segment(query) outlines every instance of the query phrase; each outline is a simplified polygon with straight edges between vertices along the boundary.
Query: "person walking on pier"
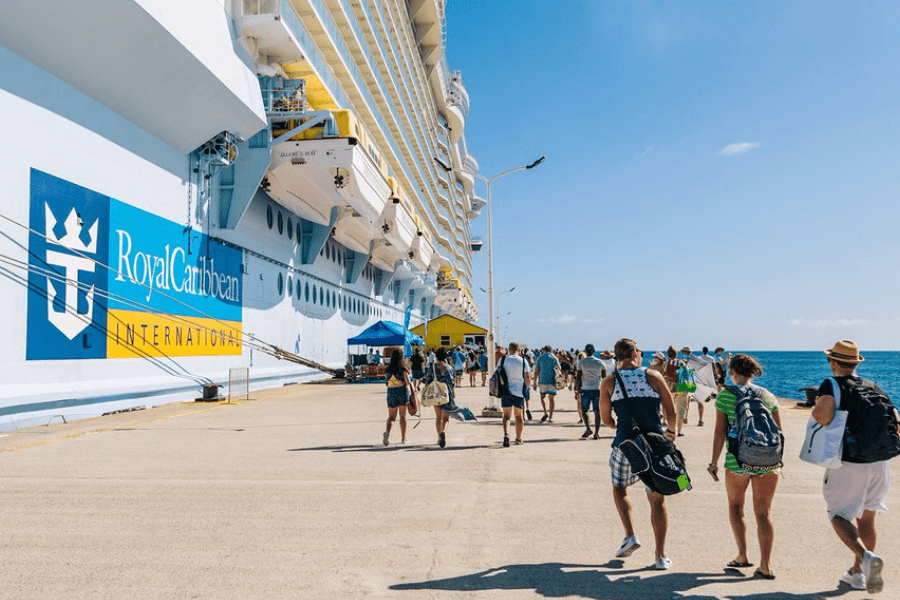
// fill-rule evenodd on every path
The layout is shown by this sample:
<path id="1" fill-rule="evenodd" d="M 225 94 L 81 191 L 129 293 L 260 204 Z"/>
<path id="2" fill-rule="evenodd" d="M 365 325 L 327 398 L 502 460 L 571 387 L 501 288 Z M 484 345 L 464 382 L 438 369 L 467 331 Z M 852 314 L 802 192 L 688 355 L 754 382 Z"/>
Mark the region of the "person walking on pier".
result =
<path id="1" fill-rule="evenodd" d="M 599 439 L 599 430 L 601 426 L 600 409 L 599 401 L 601 380 L 607 375 L 603 362 L 595 356 L 595 348 L 593 344 L 587 344 L 584 351 L 586 355 L 575 364 L 576 374 L 576 388 L 580 394 L 580 405 L 583 415 L 584 424 L 586 428 L 581 437 L 585 439 L 593 435 L 594 439 Z M 592 432 L 590 425 L 590 414 L 592 410 L 595 417 L 595 428 Z"/>
<path id="2" fill-rule="evenodd" d="M 525 392 L 530 384 L 530 368 L 525 357 L 520 355 L 518 342 L 510 342 L 507 355 L 502 358 L 498 368 L 503 368 L 507 385 L 507 394 L 500 400 L 503 413 L 503 428 L 504 434 L 503 447 L 509 447 L 509 424 L 512 412 L 514 412 L 516 436 L 515 444 L 523 444 L 522 436 L 524 427 Z"/>
<path id="3" fill-rule="evenodd" d="M 754 566 L 749 561 L 747 553 L 746 524 L 744 518 L 744 507 L 747 488 L 752 485 L 753 508 L 757 524 L 757 533 L 760 549 L 760 565 L 754 575 L 767 579 L 775 579 L 769 562 L 774 541 L 774 532 L 770 511 L 779 476 L 776 469 L 749 471 L 741 469 L 735 456 L 726 450 L 725 467 L 725 485 L 728 501 L 730 523 L 738 549 L 738 554 L 727 566 L 733 568 L 744 568 Z M 714 480 L 718 481 L 718 461 L 725 444 L 728 432 L 736 418 L 737 392 L 744 394 L 751 390 L 765 404 L 777 426 L 783 430 L 777 400 L 772 393 L 758 386 L 751 387 L 752 378 L 762 374 L 762 368 L 756 360 L 746 355 L 737 354 L 730 363 L 730 376 L 736 387 L 729 386 L 719 393 L 716 400 L 716 419 L 711 460 L 707 469 Z"/>
<path id="4" fill-rule="evenodd" d="M 841 581 L 856 589 L 864 589 L 873 594 L 883 590 L 882 569 L 884 560 L 875 553 L 877 534 L 875 526 L 876 512 L 886 512 L 890 474 L 888 459 L 900 453 L 900 428 L 896 409 L 885 392 L 873 382 L 861 378 L 855 372 L 858 365 L 864 361 L 855 342 L 848 340 L 838 340 L 830 350 L 825 350 L 833 377 L 823 380 L 811 416 L 823 426 L 832 422 L 836 410 L 847 411 L 841 468 L 825 470 L 823 491 L 831 524 L 839 538 L 854 554 L 854 565 L 841 576 Z"/>
<path id="5" fill-rule="evenodd" d="M 446 347 L 441 346 L 436 350 L 434 366 L 426 371 L 423 383 L 427 385 L 436 379 L 448 386 L 449 402 L 442 405 L 434 406 L 435 414 L 435 425 L 438 436 L 438 445 L 443 449 L 446 445 L 446 432 L 448 427 L 450 412 L 456 408 L 454 397 L 454 390 L 456 379 L 455 371 L 448 362 L 449 355 Z"/>
<path id="6" fill-rule="evenodd" d="M 533 386 L 534 390 L 539 392 L 543 411 L 542 422 L 548 421 L 552 422 L 555 409 L 555 400 L 557 392 L 556 379 L 556 372 L 560 367 L 560 363 L 553 353 L 551 345 L 546 345 L 543 349 L 543 353 L 535 360 L 535 374 Z M 547 402 L 549 402 L 549 412 L 548 414 Z"/>
<path id="7" fill-rule="evenodd" d="M 659 415 L 662 408 L 668 425 L 664 434 L 673 441 L 676 436 L 673 428 L 676 422 L 675 408 L 668 386 L 661 375 L 642 366 L 642 353 L 634 340 L 623 338 L 616 342 L 614 352 L 617 362 L 617 370 L 603 379 L 600 389 L 601 414 L 604 424 L 616 431 L 609 460 L 615 505 L 624 529 L 625 537 L 616 553 L 619 558 L 630 556 L 640 545 L 634 530 L 630 503 L 627 497 L 627 487 L 637 482 L 640 478 L 631 472 L 630 464 L 618 446 L 622 441 L 631 436 L 635 425 L 643 432 L 663 433 Z M 645 487 L 651 511 L 651 521 L 655 543 L 655 568 L 662 571 L 670 568 L 672 562 L 666 555 L 665 548 L 668 520 L 665 504 L 665 496 Z"/>
<path id="8" fill-rule="evenodd" d="M 390 433 L 394 422 L 399 414 L 401 435 L 401 443 L 406 445 L 407 441 L 406 433 L 407 429 L 406 417 L 411 401 L 415 401 L 416 392 L 409 378 L 409 373 L 403 363 L 403 353 L 398 349 L 393 349 L 390 362 L 385 372 L 387 388 L 387 404 L 389 413 L 383 438 L 383 445 L 388 447 Z"/>

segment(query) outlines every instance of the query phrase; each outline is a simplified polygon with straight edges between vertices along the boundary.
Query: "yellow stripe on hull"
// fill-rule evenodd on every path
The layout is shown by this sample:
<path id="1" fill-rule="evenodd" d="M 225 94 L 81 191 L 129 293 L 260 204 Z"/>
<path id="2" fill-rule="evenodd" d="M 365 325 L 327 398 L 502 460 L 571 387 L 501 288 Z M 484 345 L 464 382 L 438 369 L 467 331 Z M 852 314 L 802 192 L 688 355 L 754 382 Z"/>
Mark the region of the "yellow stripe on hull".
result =
<path id="1" fill-rule="evenodd" d="M 242 355 L 242 322 L 222 321 L 206 318 L 173 316 L 121 310 L 110 310 L 108 323 L 107 358 L 134 358 L 140 356 L 209 356 Z"/>

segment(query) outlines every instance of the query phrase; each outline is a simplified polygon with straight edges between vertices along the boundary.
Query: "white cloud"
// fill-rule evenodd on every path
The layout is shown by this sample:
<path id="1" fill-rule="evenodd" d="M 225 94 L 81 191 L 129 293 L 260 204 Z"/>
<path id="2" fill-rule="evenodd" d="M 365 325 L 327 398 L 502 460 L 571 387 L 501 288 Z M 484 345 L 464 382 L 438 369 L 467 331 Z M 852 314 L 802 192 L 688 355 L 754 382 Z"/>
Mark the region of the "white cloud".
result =
<path id="1" fill-rule="evenodd" d="M 641 152 L 637 155 L 641 157 L 642 157 L 647 155 L 655 150 L 655 146 L 651 145 L 646 148 Z"/>
<path id="2" fill-rule="evenodd" d="M 754 143 L 745 142 L 741 143 L 731 144 L 720 150 L 720 155 L 734 155 L 741 154 L 755 148 L 759 147 L 761 143 Z"/>
<path id="3" fill-rule="evenodd" d="M 866 324 L 870 319 L 862 318 L 836 318 L 813 320 L 798 318 L 791 319 L 791 326 L 798 326 L 819 328 L 836 327 L 845 327 Z"/>
<path id="4" fill-rule="evenodd" d="M 558 315 L 546 317 L 539 319 L 540 322 L 548 322 L 554 324 L 569 324 L 573 323 L 577 321 L 577 316 L 564 314 L 562 315 Z"/>

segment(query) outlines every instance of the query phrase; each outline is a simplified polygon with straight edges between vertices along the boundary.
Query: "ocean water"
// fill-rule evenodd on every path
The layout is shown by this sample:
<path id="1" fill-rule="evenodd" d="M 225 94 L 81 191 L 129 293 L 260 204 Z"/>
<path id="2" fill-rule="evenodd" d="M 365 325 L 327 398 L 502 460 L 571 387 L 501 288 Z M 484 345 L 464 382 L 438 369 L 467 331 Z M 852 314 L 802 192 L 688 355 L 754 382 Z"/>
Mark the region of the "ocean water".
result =
<path id="1" fill-rule="evenodd" d="M 818 387 L 824 379 L 832 375 L 824 351 L 747 351 L 743 352 L 754 357 L 762 364 L 764 374 L 754 381 L 768 389 L 777 396 L 785 398 L 805 399 L 805 394 L 797 389 L 809 386 Z M 865 360 L 857 369 L 857 375 L 875 381 L 890 397 L 900 407 L 900 351 L 869 351 L 862 353 Z"/>

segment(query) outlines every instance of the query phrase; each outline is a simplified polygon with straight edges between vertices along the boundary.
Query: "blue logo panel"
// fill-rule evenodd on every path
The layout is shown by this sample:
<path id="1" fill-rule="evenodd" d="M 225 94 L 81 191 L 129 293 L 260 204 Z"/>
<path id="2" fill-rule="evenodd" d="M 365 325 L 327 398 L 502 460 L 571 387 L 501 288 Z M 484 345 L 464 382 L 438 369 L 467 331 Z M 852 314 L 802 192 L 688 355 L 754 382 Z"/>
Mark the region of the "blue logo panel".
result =
<path id="1" fill-rule="evenodd" d="M 109 198 L 38 170 L 31 169 L 29 256 L 29 283 L 26 355 L 27 360 L 85 358 L 102 358 L 106 356 L 107 293 L 107 269 L 101 265 L 108 264 L 109 216 Z"/>

